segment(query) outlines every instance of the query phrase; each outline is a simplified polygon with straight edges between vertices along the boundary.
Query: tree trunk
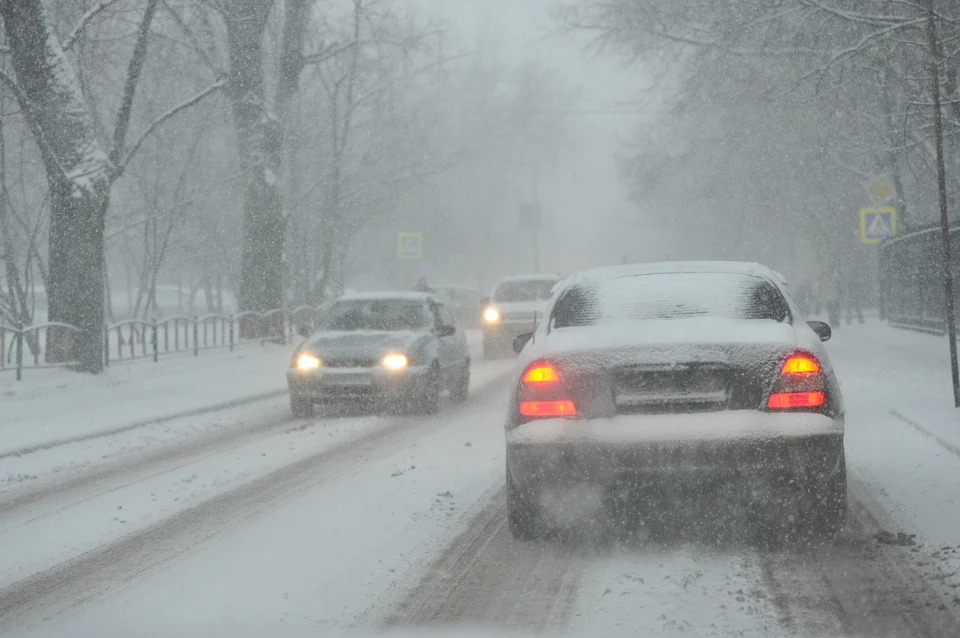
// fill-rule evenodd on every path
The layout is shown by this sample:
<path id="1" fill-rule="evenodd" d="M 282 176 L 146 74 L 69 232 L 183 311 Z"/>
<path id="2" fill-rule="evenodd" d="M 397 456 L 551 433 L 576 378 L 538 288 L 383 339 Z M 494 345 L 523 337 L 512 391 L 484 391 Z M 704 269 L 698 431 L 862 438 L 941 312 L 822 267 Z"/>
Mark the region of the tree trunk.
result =
<path id="1" fill-rule="evenodd" d="M 76 197 L 76 189 L 71 181 L 54 177 L 51 181 L 51 214 L 49 238 L 49 321 L 68 323 L 79 328 L 79 333 L 71 336 L 69 353 L 58 345 L 55 352 L 49 347 L 51 361 L 76 360 L 83 371 L 97 373 L 102 370 L 102 336 L 105 304 L 103 284 L 104 280 L 104 203 L 88 197 Z"/>
<path id="2" fill-rule="evenodd" d="M 278 182 L 282 160 L 285 115 L 290 101 L 297 88 L 303 64 L 301 52 L 303 30 L 305 22 L 305 0 L 287 0 L 275 113 L 267 107 L 263 67 L 264 32 L 274 0 L 235 0 L 225 5 L 228 45 L 231 64 L 229 91 L 238 141 L 241 168 L 246 186 L 244 202 L 244 226 L 238 306 L 241 311 L 265 312 L 284 306 L 284 245 L 286 222 Z M 264 325 L 266 336 L 283 338 L 284 323 L 282 316 L 275 316 L 274 320 Z M 241 331 L 249 330 L 261 322 L 244 322 Z"/>
<path id="3" fill-rule="evenodd" d="M 80 331 L 70 339 L 70 352 L 58 347 L 61 360 L 76 360 L 83 371 L 98 373 L 103 367 L 101 338 L 104 316 L 104 218 L 110 185 L 110 162 L 96 135 L 93 117 L 83 97 L 75 72 L 64 53 L 41 0 L 0 1 L 0 9 L 10 49 L 9 56 L 22 92 L 18 97 L 45 164 L 51 197 L 48 288 L 50 320 L 74 324 Z"/>

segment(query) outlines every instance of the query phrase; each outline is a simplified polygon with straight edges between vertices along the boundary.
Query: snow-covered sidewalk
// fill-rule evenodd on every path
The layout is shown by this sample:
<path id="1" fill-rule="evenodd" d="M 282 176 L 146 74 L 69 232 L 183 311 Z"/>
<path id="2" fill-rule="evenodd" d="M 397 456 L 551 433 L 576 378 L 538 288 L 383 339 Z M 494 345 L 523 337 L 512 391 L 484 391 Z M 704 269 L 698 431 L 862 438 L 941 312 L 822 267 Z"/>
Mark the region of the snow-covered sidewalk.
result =
<path id="1" fill-rule="evenodd" d="M 157 364 L 148 359 L 112 364 L 103 374 L 91 376 L 56 368 L 33 370 L 18 383 L 11 374 L 0 375 L 0 459 L 101 436 L 117 434 L 149 425 L 277 397 L 286 392 L 286 368 L 295 349 L 294 345 L 268 344 L 245 345 L 232 352 L 224 350 L 202 352 L 198 358 L 186 353 L 161 357 Z M 478 332 L 468 331 L 467 337 L 473 351 L 478 351 L 482 338 Z"/>
<path id="2" fill-rule="evenodd" d="M 11 375 L 0 376 L 0 415 L 0 458 L 98 436 L 215 408 L 224 404 L 279 395 L 286 391 L 285 371 L 295 347 L 266 344 L 245 346 L 234 351 L 210 351 L 196 358 L 188 354 L 163 357 L 157 362 L 142 360 L 112 365 L 101 375 L 85 375 L 61 369 L 36 370 L 19 382 Z"/>
<path id="3" fill-rule="evenodd" d="M 946 336 L 937 336 L 890 327 L 877 321 L 869 321 L 865 324 L 844 325 L 835 329 L 833 339 L 828 343 L 845 395 L 849 394 L 847 385 L 860 390 L 860 384 L 869 384 L 869 393 L 878 406 L 884 406 L 895 416 L 960 454 L 960 411 L 953 406 L 948 342 Z"/>

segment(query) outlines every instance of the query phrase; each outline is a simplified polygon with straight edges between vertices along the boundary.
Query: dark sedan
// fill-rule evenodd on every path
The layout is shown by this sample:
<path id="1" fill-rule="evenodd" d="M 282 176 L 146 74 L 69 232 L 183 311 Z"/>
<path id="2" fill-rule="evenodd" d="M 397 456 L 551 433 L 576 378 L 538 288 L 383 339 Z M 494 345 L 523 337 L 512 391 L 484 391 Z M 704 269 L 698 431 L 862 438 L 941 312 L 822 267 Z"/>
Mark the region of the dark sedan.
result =
<path id="1" fill-rule="evenodd" d="M 387 293 L 350 294 L 338 299 L 325 315 L 318 330 L 297 349 L 287 374 L 292 410 L 296 417 L 309 416 L 315 403 L 368 403 L 384 409 L 404 409 L 426 414 L 437 412 L 442 390 L 448 390 L 453 401 L 466 401 L 469 386 L 470 358 L 465 335 L 445 307 L 431 295 L 423 293 Z"/>
<path id="2" fill-rule="evenodd" d="M 506 420 L 508 522 L 515 537 L 529 539 L 549 528 L 558 514 L 558 491 L 588 487 L 598 494 L 598 506 L 610 506 L 617 494 L 676 494 L 686 487 L 700 496 L 712 489 L 725 501 L 734 493 L 781 529 L 828 537 L 844 526 L 847 504 L 842 397 L 823 342 L 831 335 L 826 323 L 804 322 L 777 274 L 761 265 L 719 262 L 694 262 L 638 265 L 598 269 L 573 275 L 557 288 L 535 335 L 521 335 L 515 347 L 522 350 Z M 671 506 L 671 499 L 632 498 L 633 505 L 649 515 Z"/>

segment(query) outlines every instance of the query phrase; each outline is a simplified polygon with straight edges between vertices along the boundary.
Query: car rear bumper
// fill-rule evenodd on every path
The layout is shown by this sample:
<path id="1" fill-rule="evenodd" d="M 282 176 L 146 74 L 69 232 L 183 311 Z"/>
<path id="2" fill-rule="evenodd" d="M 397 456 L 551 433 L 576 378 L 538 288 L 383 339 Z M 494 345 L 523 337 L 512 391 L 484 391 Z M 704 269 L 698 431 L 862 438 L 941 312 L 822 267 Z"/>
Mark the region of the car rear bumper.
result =
<path id="1" fill-rule="evenodd" d="M 378 368 L 355 368 L 321 369 L 314 371 L 305 372 L 294 369 L 288 370 L 287 376 L 290 392 L 298 397 L 320 403 L 375 401 L 388 402 L 398 401 L 417 396 L 425 390 L 428 381 L 430 369 L 425 366 L 412 366 L 400 371 L 390 371 Z"/>
<path id="2" fill-rule="evenodd" d="M 507 462 L 511 480 L 520 489 L 527 491 L 586 483 L 602 485 L 684 483 L 702 485 L 721 480 L 825 479 L 842 471 L 844 453 L 843 440 L 843 420 L 815 414 L 772 414 L 755 411 L 729 411 L 699 414 L 626 416 L 594 420 L 552 419 L 527 423 L 507 432 Z"/>

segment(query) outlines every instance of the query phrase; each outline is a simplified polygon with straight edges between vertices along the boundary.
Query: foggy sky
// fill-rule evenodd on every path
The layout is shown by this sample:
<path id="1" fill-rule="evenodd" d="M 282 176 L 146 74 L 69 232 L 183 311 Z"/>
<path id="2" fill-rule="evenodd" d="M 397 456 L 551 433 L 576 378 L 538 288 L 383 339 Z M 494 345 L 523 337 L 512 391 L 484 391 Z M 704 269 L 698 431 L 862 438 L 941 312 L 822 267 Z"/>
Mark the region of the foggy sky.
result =
<path id="1" fill-rule="evenodd" d="M 463 48 L 476 49 L 476 42 L 496 42 L 498 54 L 516 62 L 531 61 L 557 71 L 570 88 L 580 95 L 579 102 L 571 105 L 570 120 L 576 140 L 576 150 L 561 157 L 559 173 L 541 183 L 541 199 L 545 221 L 542 269 L 566 273 L 587 267 L 619 263 L 624 255 L 634 262 L 664 258 L 663 235 L 642 223 L 642 208 L 631 200 L 620 175 L 619 159 L 624 153 L 623 142 L 630 139 L 644 115 L 634 104 L 644 84 L 642 69 L 635 65 L 628 68 L 615 56 L 597 55 L 584 51 L 587 42 L 580 36 L 564 33 L 550 11 L 556 0 L 476 0 L 467 4 L 445 0 L 408 0 L 404 5 L 443 18 L 468 40 Z"/>

